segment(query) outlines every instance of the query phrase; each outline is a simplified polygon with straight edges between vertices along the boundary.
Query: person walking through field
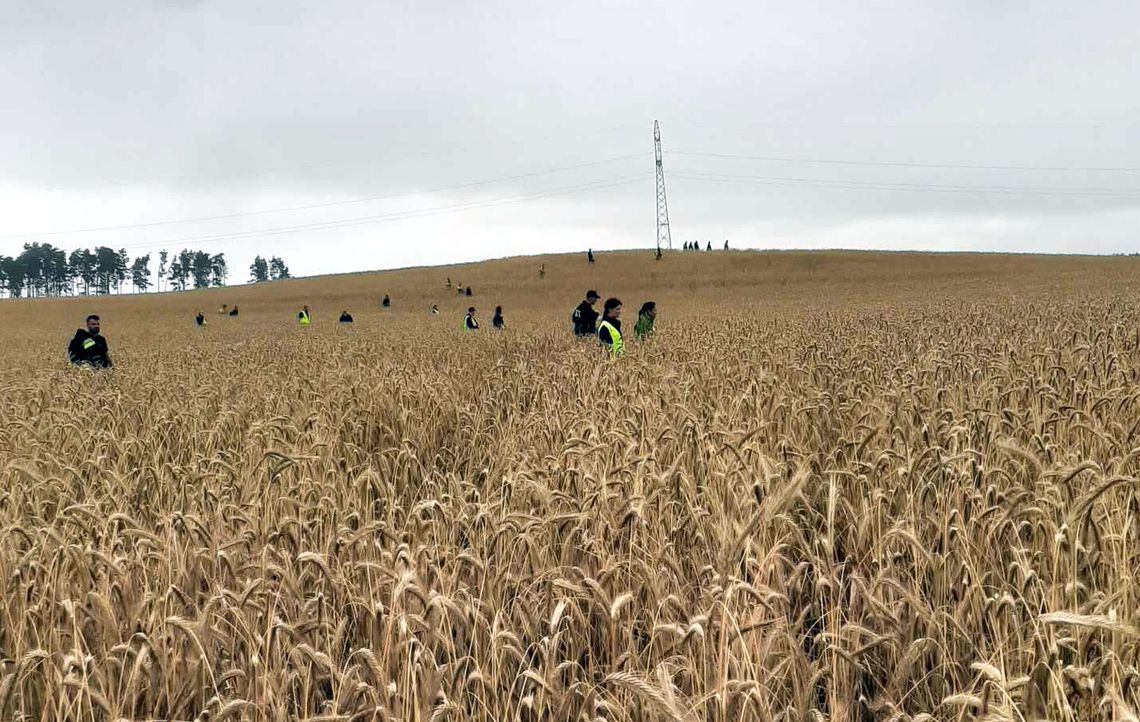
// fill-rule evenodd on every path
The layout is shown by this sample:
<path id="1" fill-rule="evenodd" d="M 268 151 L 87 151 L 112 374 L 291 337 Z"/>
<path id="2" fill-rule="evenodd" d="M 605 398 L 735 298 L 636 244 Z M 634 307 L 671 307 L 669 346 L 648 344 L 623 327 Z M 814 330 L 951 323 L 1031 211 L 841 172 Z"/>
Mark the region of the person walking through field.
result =
<path id="1" fill-rule="evenodd" d="M 593 306 L 601 298 L 596 290 L 589 290 L 586 294 L 585 300 L 580 303 L 574 310 L 572 314 L 572 323 L 573 333 L 579 337 L 587 337 L 595 335 L 598 315 Z"/>
<path id="2" fill-rule="evenodd" d="M 588 263 L 590 264 L 594 264 L 595 262 L 595 258 L 592 249 L 588 249 Z"/>
<path id="3" fill-rule="evenodd" d="M 107 341 L 100 333 L 100 316 L 92 314 L 85 318 L 85 328 L 77 329 L 75 335 L 69 344 L 68 355 L 70 363 L 77 366 L 87 365 L 96 368 L 113 368 L 109 354 Z"/>
<path id="4" fill-rule="evenodd" d="M 239 309 L 237 305 L 233 306 L 228 315 L 231 317 L 235 317 L 239 315 Z"/>
<path id="5" fill-rule="evenodd" d="M 311 314 L 308 306 L 304 305 L 302 310 L 297 314 L 298 321 L 301 326 L 309 326 L 311 323 Z"/>
<path id="6" fill-rule="evenodd" d="M 205 315 L 203 311 L 199 310 L 195 318 L 195 322 L 198 327 L 203 327 L 207 324 Z"/>
<path id="7" fill-rule="evenodd" d="M 351 324 L 355 321 L 350 313 L 346 310 L 342 310 L 342 312 L 338 320 L 339 323 L 344 324 Z"/>
<path id="8" fill-rule="evenodd" d="M 638 319 L 634 329 L 635 337 L 639 340 L 647 339 L 653 335 L 656 315 L 656 304 L 652 301 L 646 301 L 639 310 Z"/>
<path id="9" fill-rule="evenodd" d="M 597 336 L 601 344 L 608 347 L 612 356 L 617 357 L 623 354 L 624 348 L 620 318 L 622 307 L 621 301 L 616 298 L 610 298 L 605 301 L 603 315 L 598 327 Z"/>
<path id="10" fill-rule="evenodd" d="M 502 306 L 496 306 L 494 315 L 492 321 L 493 328 L 499 330 L 505 328 L 505 321 L 502 314 Z"/>
<path id="11" fill-rule="evenodd" d="M 479 325 L 475 315 L 476 310 L 475 307 L 469 307 L 466 315 L 464 319 L 464 329 L 471 332 L 479 330 Z"/>
<path id="12" fill-rule="evenodd" d="M 388 294 L 385 294 L 382 303 L 382 308 L 389 308 L 391 304 L 390 298 Z"/>

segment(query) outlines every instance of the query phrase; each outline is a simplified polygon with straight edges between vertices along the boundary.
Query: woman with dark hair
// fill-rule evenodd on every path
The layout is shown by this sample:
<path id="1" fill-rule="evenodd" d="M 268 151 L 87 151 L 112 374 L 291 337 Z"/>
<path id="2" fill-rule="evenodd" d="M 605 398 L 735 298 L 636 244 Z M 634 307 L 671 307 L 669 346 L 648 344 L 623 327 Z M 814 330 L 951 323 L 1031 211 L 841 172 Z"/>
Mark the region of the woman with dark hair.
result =
<path id="1" fill-rule="evenodd" d="M 610 298 L 605 301 L 603 315 L 599 323 L 597 334 L 600 342 L 604 345 L 609 347 L 612 355 L 616 357 L 623 353 L 623 343 L 620 318 L 622 307 L 621 301 L 616 298 Z"/>
<path id="2" fill-rule="evenodd" d="M 639 311 L 638 320 L 635 326 L 635 337 L 639 340 L 645 339 L 649 337 L 653 334 L 656 314 L 656 304 L 652 301 L 646 301 Z"/>
<path id="3" fill-rule="evenodd" d="M 505 322 L 502 313 L 502 306 L 496 306 L 493 318 L 492 320 L 493 328 L 502 330 L 505 326 Z"/>

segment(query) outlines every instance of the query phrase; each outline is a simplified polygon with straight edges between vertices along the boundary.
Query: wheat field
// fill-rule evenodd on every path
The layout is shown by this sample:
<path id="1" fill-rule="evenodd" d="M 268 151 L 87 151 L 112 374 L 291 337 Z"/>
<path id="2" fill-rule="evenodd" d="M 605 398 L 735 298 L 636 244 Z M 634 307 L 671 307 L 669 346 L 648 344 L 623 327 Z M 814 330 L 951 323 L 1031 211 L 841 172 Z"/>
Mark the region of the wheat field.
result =
<path id="1" fill-rule="evenodd" d="M 261 286 L 139 297 L 0 302 L 0 588 L 0 720 L 684 720 L 892 720 L 1136 720 L 1140 707 L 1140 488 L 1140 263 L 1137 259 L 851 253 L 671 253 L 658 263 L 649 252 L 532 259 L 288 281 Z M 588 287 L 623 298 L 628 330 L 641 300 L 659 303 L 658 335 L 615 361 L 569 335 L 569 313 Z M 66 368 L 66 342 L 88 312 L 100 312 L 117 369 L 108 374 Z M 462 334 L 462 313 L 477 305 L 484 331 Z M 292 317 L 304 302 L 314 310 L 314 326 L 300 329 Z M 444 289 L 445 276 L 475 289 L 470 301 Z M 486 328 L 499 303 L 509 326 L 499 334 Z M 333 323 L 343 307 L 357 316 L 351 330 Z M 239 304 L 239 318 L 217 316 L 220 303 Z M 200 307 L 210 324 L 192 326 Z"/>

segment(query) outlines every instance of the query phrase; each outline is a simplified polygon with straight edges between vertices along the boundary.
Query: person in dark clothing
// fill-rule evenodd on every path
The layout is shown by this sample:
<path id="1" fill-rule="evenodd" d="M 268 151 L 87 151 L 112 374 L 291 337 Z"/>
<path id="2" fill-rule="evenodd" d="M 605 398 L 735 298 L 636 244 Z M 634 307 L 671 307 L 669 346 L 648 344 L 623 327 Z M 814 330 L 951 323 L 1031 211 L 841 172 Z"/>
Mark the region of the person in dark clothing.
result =
<path id="1" fill-rule="evenodd" d="M 438 306 L 437 304 L 433 304 L 431 309 L 431 313 L 434 315 L 438 315 L 439 311 Z"/>
<path id="2" fill-rule="evenodd" d="M 505 326 L 505 322 L 502 313 L 502 306 L 496 306 L 494 315 L 492 320 L 493 328 L 498 329 L 503 329 Z"/>
<path id="3" fill-rule="evenodd" d="M 354 322 L 353 317 L 346 311 L 348 310 L 343 310 L 339 318 L 339 323 L 345 323 L 350 324 Z"/>
<path id="4" fill-rule="evenodd" d="M 620 356 L 623 352 L 623 341 L 620 318 L 622 307 L 621 301 L 616 298 L 610 298 L 605 301 L 603 316 L 599 324 L 597 334 L 599 341 L 610 349 L 612 356 Z"/>
<path id="5" fill-rule="evenodd" d="M 596 290 L 589 290 L 586 295 L 585 300 L 576 307 L 572 315 L 572 324 L 574 335 L 581 337 L 588 337 L 595 334 L 598 317 L 598 313 L 593 307 L 600 297 Z"/>
<path id="6" fill-rule="evenodd" d="M 231 317 L 235 317 L 239 315 L 239 311 L 238 306 L 235 305 L 229 312 L 229 316 Z"/>
<path id="7" fill-rule="evenodd" d="M 595 258 L 591 248 L 588 251 L 588 263 L 593 264 L 595 263 Z"/>
<path id="8" fill-rule="evenodd" d="M 467 331 L 476 331 L 480 328 L 475 317 L 475 307 L 469 307 L 464 320 L 464 329 Z"/>
<path id="9" fill-rule="evenodd" d="M 472 288 L 468 285 L 465 289 L 465 296 L 470 297 L 473 295 L 472 292 Z"/>
<path id="10" fill-rule="evenodd" d="M 206 325 L 206 318 L 203 311 L 199 310 L 195 318 L 195 322 L 198 327 L 202 327 Z"/>
<path id="11" fill-rule="evenodd" d="M 113 365 L 109 356 L 107 341 L 100 334 L 100 319 L 99 315 L 91 314 L 86 319 L 86 328 L 77 330 L 69 345 L 68 352 L 70 364 L 79 365 L 87 365 L 97 368 L 111 368 Z"/>
<path id="12" fill-rule="evenodd" d="M 707 244 L 706 250 L 707 252 L 711 252 L 713 250 L 712 246 L 711 241 L 708 241 Z"/>
<path id="13" fill-rule="evenodd" d="M 660 247 L 659 246 L 656 250 L 655 256 L 655 260 L 660 261 L 662 257 L 662 251 Z"/>
<path id="14" fill-rule="evenodd" d="M 729 242 L 727 238 L 724 243 L 724 248 L 722 248 L 726 251 L 729 250 Z"/>
<path id="15" fill-rule="evenodd" d="M 391 304 L 390 299 L 388 294 L 385 294 L 385 295 L 382 301 L 382 306 L 385 308 L 389 308 Z"/>

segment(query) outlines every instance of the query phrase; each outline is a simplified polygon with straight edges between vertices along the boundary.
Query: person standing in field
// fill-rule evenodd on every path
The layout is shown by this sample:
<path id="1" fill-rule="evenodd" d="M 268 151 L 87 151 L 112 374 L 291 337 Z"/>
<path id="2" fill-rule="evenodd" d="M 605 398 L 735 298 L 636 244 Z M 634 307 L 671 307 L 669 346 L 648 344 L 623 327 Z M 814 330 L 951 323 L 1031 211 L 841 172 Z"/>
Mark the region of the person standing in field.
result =
<path id="1" fill-rule="evenodd" d="M 728 251 L 729 249 L 729 242 L 727 238 L 724 243 L 724 249 L 722 250 Z"/>
<path id="2" fill-rule="evenodd" d="M 389 308 L 391 304 L 390 298 L 388 294 L 385 294 L 381 304 L 385 308 Z"/>
<path id="3" fill-rule="evenodd" d="M 466 315 L 464 319 L 464 329 L 467 331 L 477 331 L 479 327 L 475 314 L 476 310 L 475 307 L 469 307 Z"/>
<path id="4" fill-rule="evenodd" d="M 493 328 L 499 330 L 505 328 L 505 321 L 502 314 L 502 306 L 496 306 L 494 315 L 492 320 Z"/>
<path id="5" fill-rule="evenodd" d="M 235 317 L 239 315 L 239 309 L 237 305 L 236 305 L 230 310 L 228 315 L 231 317 Z"/>
<path id="6" fill-rule="evenodd" d="M 439 314 L 438 304 L 433 304 L 431 308 L 431 312 L 434 316 Z"/>
<path id="7" fill-rule="evenodd" d="M 353 317 L 349 314 L 347 310 L 343 310 L 338 320 L 339 323 L 344 324 L 352 324 L 354 321 Z"/>
<path id="8" fill-rule="evenodd" d="M 653 335 L 656 313 L 656 304 L 652 301 L 645 301 L 639 311 L 638 320 L 635 326 L 635 337 L 639 340 L 647 339 Z"/>
<path id="9" fill-rule="evenodd" d="M 592 248 L 588 250 L 588 263 L 590 264 L 594 264 L 595 262 L 595 258 L 593 253 Z"/>
<path id="10" fill-rule="evenodd" d="M 298 321 L 301 326 L 309 326 L 311 323 L 311 314 L 308 306 L 304 305 L 302 310 L 297 314 Z"/>
<path id="11" fill-rule="evenodd" d="M 707 252 L 711 252 L 713 250 L 712 246 L 711 241 L 708 241 L 706 250 Z"/>
<path id="12" fill-rule="evenodd" d="M 573 333 L 579 337 L 588 337 L 595 334 L 598 315 L 597 311 L 593 307 L 600 297 L 597 291 L 589 290 L 586 294 L 585 300 L 576 307 L 572 314 L 572 321 Z"/>
<path id="13" fill-rule="evenodd" d="M 204 312 L 201 310 L 199 310 L 195 318 L 195 322 L 198 327 L 204 327 L 206 324 L 206 318 Z"/>
<path id="14" fill-rule="evenodd" d="M 466 297 L 470 297 L 474 294 L 472 292 L 472 288 L 469 284 L 465 289 L 465 295 Z"/>
<path id="15" fill-rule="evenodd" d="M 616 298 L 610 298 L 605 301 L 603 315 L 598 327 L 597 335 L 600 342 L 609 348 L 612 356 L 616 357 L 622 355 L 624 348 L 620 318 L 622 307 L 621 301 Z"/>
<path id="16" fill-rule="evenodd" d="M 100 336 L 100 317 L 94 313 L 85 318 L 86 328 L 77 329 L 76 333 L 68 346 L 68 355 L 70 363 L 77 366 L 86 365 L 96 368 L 112 368 L 113 365 L 109 356 L 108 345 L 104 337 Z"/>
<path id="17" fill-rule="evenodd" d="M 226 304 L 222 304 L 219 310 L 219 315 L 226 315 L 228 312 L 228 305 Z"/>
<path id="18" fill-rule="evenodd" d="M 545 270 L 545 266 L 543 263 L 540 267 L 539 272 L 539 276 L 540 280 L 544 278 L 546 273 Z"/>

